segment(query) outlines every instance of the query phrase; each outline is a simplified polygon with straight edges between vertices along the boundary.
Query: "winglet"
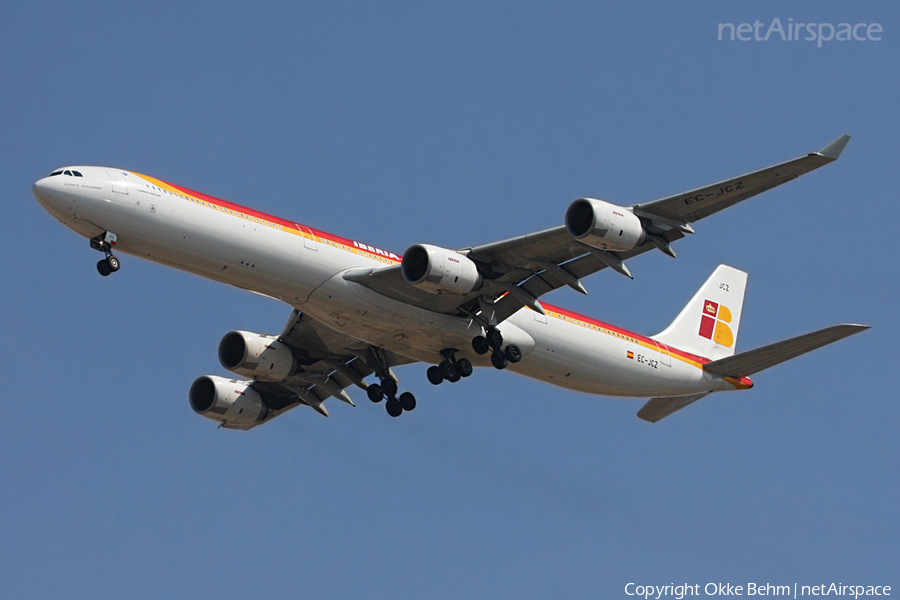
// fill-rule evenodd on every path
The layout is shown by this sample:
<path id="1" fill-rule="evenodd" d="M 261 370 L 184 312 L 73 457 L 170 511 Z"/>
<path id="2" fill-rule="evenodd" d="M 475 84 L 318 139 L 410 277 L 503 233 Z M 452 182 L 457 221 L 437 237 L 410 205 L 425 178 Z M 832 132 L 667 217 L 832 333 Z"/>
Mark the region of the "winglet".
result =
<path id="1" fill-rule="evenodd" d="M 837 160 L 847 144 L 850 140 L 850 136 L 845 134 L 840 137 L 818 153 L 819 154 L 825 157 L 833 160 Z"/>

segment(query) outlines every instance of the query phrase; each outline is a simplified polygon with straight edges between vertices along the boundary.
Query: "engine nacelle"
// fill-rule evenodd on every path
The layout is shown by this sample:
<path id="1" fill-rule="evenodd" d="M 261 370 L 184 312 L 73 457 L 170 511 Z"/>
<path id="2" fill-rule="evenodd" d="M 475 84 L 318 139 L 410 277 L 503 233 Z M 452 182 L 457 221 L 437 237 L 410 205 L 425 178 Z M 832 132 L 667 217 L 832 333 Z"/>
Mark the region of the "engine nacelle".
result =
<path id="1" fill-rule="evenodd" d="M 267 417 L 269 409 L 258 392 L 249 387 L 252 382 L 227 379 L 215 376 L 201 376 L 190 387 L 189 398 L 192 409 L 202 416 L 223 423 L 227 426 L 247 427 L 260 422 Z"/>
<path id="2" fill-rule="evenodd" d="M 646 238 L 646 233 L 639 218 L 630 211 L 598 199 L 584 198 L 572 203 L 566 212 L 565 223 L 568 232 L 576 239 L 595 248 L 613 251 L 626 251 L 643 244 Z"/>
<path id="3" fill-rule="evenodd" d="M 296 363 L 290 349 L 273 336 L 268 336 L 245 331 L 232 331 L 224 336 L 218 348 L 218 356 L 223 367 L 234 373 L 264 381 L 282 381 L 291 375 L 296 371 Z"/>
<path id="4" fill-rule="evenodd" d="M 412 285 L 434 294 L 448 294 L 465 295 L 481 286 L 482 278 L 474 262 L 458 252 L 431 245 L 419 244 L 409 248 L 403 255 L 401 269 L 404 279 Z"/>

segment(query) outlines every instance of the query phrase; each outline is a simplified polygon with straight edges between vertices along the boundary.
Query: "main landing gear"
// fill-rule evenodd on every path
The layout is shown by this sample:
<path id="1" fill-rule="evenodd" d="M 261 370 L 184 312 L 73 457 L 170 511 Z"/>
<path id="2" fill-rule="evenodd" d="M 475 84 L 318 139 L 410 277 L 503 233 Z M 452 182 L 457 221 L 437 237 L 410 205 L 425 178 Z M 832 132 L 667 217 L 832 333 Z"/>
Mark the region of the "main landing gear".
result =
<path id="1" fill-rule="evenodd" d="M 493 327 L 486 329 L 486 336 L 476 336 L 471 343 L 476 354 L 483 355 L 491 351 L 491 364 L 498 369 L 505 369 L 509 363 L 518 363 L 522 358 L 522 353 L 520 348 L 514 344 L 509 344 L 504 349 L 502 333 L 497 329 Z M 469 377 L 473 371 L 473 366 L 467 358 L 455 358 L 456 349 L 446 349 L 440 352 L 443 359 L 438 365 L 429 367 L 427 371 L 427 379 L 436 386 L 446 380 L 454 383 L 465 377 Z"/>
<path id="2" fill-rule="evenodd" d="M 455 355 L 456 349 L 446 349 L 441 352 L 443 359 L 437 366 L 429 367 L 427 371 L 427 378 L 432 384 L 437 385 L 441 383 L 445 380 L 455 383 L 463 377 L 469 377 L 472 373 L 474 369 L 470 361 L 465 358 L 456 359 Z"/>
<path id="3" fill-rule="evenodd" d="M 107 276 L 119 270 L 120 268 L 120 260 L 112 254 L 112 247 L 116 242 L 116 235 L 110 232 L 106 232 L 95 237 L 90 240 L 91 247 L 104 253 L 106 257 L 97 263 L 97 270 L 103 276 Z"/>
<path id="4" fill-rule="evenodd" d="M 373 384 L 368 386 L 367 395 L 371 401 L 377 403 L 387 398 L 385 406 L 388 414 L 393 417 L 397 417 L 401 415 L 403 411 L 413 411 L 416 407 L 416 400 L 413 394 L 409 392 L 404 392 L 397 396 L 398 387 L 396 381 L 391 377 L 380 379 L 380 384 Z"/>
<path id="5" fill-rule="evenodd" d="M 494 367 L 498 369 L 503 369 L 507 367 L 509 363 L 516 363 L 520 361 L 522 357 L 522 353 L 520 348 L 514 344 L 510 344 L 503 348 L 503 338 L 501 332 L 494 327 L 487 329 L 485 336 L 478 336 L 473 339 L 472 343 L 473 349 L 477 354 L 482 355 L 491 352 L 491 362 Z"/>
<path id="6" fill-rule="evenodd" d="M 398 388 L 397 380 L 390 371 L 383 349 L 373 347 L 369 349 L 376 365 L 376 375 L 381 383 L 369 385 L 366 391 L 369 399 L 374 403 L 378 403 L 387 398 L 385 406 L 387 413 L 392 417 L 398 417 L 405 411 L 409 412 L 416 408 L 416 398 L 411 392 L 404 392 L 397 396 Z"/>

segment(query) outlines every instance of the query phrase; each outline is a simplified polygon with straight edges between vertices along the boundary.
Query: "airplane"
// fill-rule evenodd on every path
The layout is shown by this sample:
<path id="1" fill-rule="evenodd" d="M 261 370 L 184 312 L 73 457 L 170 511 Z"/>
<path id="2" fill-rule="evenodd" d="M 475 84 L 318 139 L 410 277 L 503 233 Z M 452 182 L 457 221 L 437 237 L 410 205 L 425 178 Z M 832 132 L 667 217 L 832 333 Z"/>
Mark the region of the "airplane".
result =
<path id="1" fill-rule="evenodd" d="M 869 328 L 854 324 L 838 325 L 748 351 L 734 353 L 748 274 L 721 264 L 666 329 L 649 337 L 542 302 L 539 297 L 564 285 L 586 295 L 581 279 L 606 268 L 632 278 L 625 260 L 654 249 L 675 258 L 673 243 L 694 232 L 693 223 L 838 159 L 850 138 L 845 134 L 822 150 L 754 172 L 650 202 L 621 207 L 595 198 L 578 198 L 567 208 L 563 225 L 501 241 L 454 250 L 423 243 L 413 245 L 401 256 L 365 243 L 337 236 L 133 171 L 99 166 L 73 166 L 57 169 L 33 184 L 33 194 L 47 211 L 105 255 L 96 265 L 102 277 L 118 271 L 122 265 L 113 251 L 144 258 L 285 302 L 294 309 L 280 335 L 237 330 L 225 334 L 217 350 L 223 368 L 247 380 L 206 374 L 193 383 L 188 393 L 191 409 L 229 429 L 249 430 L 301 405 L 328 417 L 325 399 L 333 398 L 354 405 L 346 389 L 355 384 L 394 418 L 417 407 L 413 393 L 400 392 L 395 367 L 417 362 L 428 363 L 427 378 L 434 385 L 470 377 L 477 366 L 504 369 L 570 390 L 610 396 L 650 398 L 636 414 L 653 423 L 715 392 L 750 389 L 752 374 Z M 378 383 L 365 381 L 373 372 Z"/>

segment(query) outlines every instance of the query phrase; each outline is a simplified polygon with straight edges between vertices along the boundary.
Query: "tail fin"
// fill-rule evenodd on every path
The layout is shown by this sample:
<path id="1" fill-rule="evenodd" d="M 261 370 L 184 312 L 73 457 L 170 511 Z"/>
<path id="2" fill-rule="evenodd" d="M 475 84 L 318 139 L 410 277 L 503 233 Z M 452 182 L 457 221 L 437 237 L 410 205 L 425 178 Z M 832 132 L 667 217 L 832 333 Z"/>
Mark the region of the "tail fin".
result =
<path id="1" fill-rule="evenodd" d="M 657 341 L 714 360 L 733 355 L 738 333 L 747 278 L 747 273 L 725 265 L 720 265 L 694 296 L 672 323 L 663 332 L 651 337 Z"/>

